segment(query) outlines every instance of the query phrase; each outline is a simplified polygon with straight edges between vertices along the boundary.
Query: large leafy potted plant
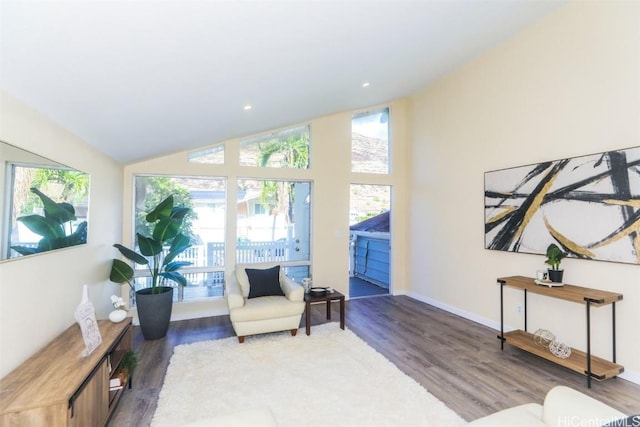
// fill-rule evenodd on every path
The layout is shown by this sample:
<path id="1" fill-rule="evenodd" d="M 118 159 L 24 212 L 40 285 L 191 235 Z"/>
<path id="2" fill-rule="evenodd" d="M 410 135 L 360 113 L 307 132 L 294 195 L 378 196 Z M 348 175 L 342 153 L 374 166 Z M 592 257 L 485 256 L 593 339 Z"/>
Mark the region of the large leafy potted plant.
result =
<path id="1" fill-rule="evenodd" d="M 561 260 L 568 254 L 564 252 L 554 243 L 553 243 L 548 246 L 546 253 L 547 258 L 544 262 L 550 266 L 548 270 L 549 278 L 552 282 L 557 283 L 562 283 L 563 275 L 563 271 L 560 267 Z"/>
<path id="2" fill-rule="evenodd" d="M 145 219 L 148 223 L 153 224 L 153 231 L 151 236 L 146 236 L 136 232 L 137 245 L 139 253 L 120 244 L 113 244 L 123 256 L 137 264 L 147 266 L 151 280 L 151 287 L 142 289 L 136 291 L 132 281 L 134 274 L 134 270 L 130 264 L 119 259 L 113 259 L 110 275 L 110 280 L 117 283 L 127 282 L 135 294 L 138 316 L 144 338 L 150 340 L 162 338 L 166 335 L 170 321 L 173 297 L 173 287 L 164 285 L 167 280 L 175 282 L 182 286 L 187 285 L 187 279 L 178 271 L 183 267 L 192 263 L 184 261 L 175 261 L 176 257 L 191 246 L 189 237 L 181 232 L 184 216 L 191 211 L 188 207 L 174 206 L 173 195 L 170 195 L 146 215 Z"/>
<path id="3" fill-rule="evenodd" d="M 74 207 L 70 203 L 62 202 L 56 202 L 34 187 L 29 190 L 39 197 L 43 205 L 44 215 L 32 214 L 19 217 L 16 219 L 23 223 L 29 230 L 38 235 L 42 236 L 36 247 L 15 245 L 10 248 L 23 255 L 29 255 L 46 251 L 63 248 L 86 243 L 87 237 L 87 221 L 80 222 L 73 230 L 72 221 L 76 220 Z"/>

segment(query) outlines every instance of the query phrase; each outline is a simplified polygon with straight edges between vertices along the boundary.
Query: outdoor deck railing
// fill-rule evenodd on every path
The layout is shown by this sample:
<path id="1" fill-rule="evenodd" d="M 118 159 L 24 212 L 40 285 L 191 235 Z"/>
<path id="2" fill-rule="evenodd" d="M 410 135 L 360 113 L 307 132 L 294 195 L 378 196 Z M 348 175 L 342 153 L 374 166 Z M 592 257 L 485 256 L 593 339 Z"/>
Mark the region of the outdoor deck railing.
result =
<path id="1" fill-rule="evenodd" d="M 236 262 L 239 264 L 284 261 L 287 259 L 288 251 L 288 245 L 286 239 L 273 242 L 269 241 L 265 242 L 242 242 L 238 243 L 236 251 Z M 186 261 L 192 263 L 191 267 L 219 267 L 224 265 L 224 253 L 225 245 L 221 242 L 216 242 L 203 245 L 194 245 L 186 250 L 175 259 L 178 261 Z"/>
<path id="2" fill-rule="evenodd" d="M 174 294 L 174 299 L 178 301 L 194 298 L 217 296 L 223 296 L 224 278 L 224 255 L 225 245 L 221 242 L 214 242 L 190 247 L 178 256 L 174 261 L 185 261 L 193 263 L 187 268 L 181 271 L 187 279 L 189 285 L 185 288 L 177 286 L 177 290 Z M 246 264 L 284 261 L 288 260 L 289 248 L 286 240 L 279 240 L 274 242 L 270 241 L 264 242 L 238 242 L 236 250 L 236 264 Z M 136 281 L 136 288 L 143 288 L 150 285 L 150 277 L 138 277 Z M 189 272 L 188 268 L 198 268 L 199 272 Z M 132 294 L 131 304 L 135 304 Z"/>

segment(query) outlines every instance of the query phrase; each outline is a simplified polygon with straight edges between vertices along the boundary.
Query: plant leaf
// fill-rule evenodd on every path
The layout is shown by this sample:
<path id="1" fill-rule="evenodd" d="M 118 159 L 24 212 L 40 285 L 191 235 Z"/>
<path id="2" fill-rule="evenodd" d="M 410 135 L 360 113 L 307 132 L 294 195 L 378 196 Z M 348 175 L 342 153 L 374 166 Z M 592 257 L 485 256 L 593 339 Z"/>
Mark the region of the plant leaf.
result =
<path id="1" fill-rule="evenodd" d="M 176 282 L 182 286 L 186 286 L 187 285 L 187 281 L 185 277 L 179 273 L 174 271 L 170 272 L 163 272 L 159 275 L 166 279 L 171 280 Z"/>
<path id="2" fill-rule="evenodd" d="M 23 223 L 31 231 L 41 236 L 52 238 L 64 237 L 66 235 L 59 221 L 38 215 L 29 215 L 17 218 L 17 220 Z"/>
<path id="3" fill-rule="evenodd" d="M 114 244 L 113 246 L 117 248 L 123 256 L 132 261 L 138 264 L 143 265 L 147 265 L 149 261 L 145 257 L 130 249 L 120 244 Z"/>
<path id="4" fill-rule="evenodd" d="M 154 256 L 162 252 L 163 249 L 161 241 L 157 240 L 144 236 L 139 233 L 137 233 L 138 246 L 143 256 Z"/>
<path id="5" fill-rule="evenodd" d="M 64 248 L 78 245 L 86 243 L 87 231 L 87 226 L 86 221 L 78 225 L 75 232 L 71 233 L 70 235 L 56 238 L 43 237 L 38 243 L 38 247 L 43 249 L 43 251 Z"/>
<path id="6" fill-rule="evenodd" d="M 39 248 L 35 247 L 17 246 L 11 246 L 11 248 L 22 255 L 29 255 L 37 253 L 43 252 L 43 250 Z"/>
<path id="7" fill-rule="evenodd" d="M 169 263 L 188 248 L 190 247 L 190 238 L 180 233 L 173 240 L 169 251 L 165 257 L 164 262 L 165 265 Z"/>
<path id="8" fill-rule="evenodd" d="M 72 205 L 68 203 L 57 203 L 36 188 L 31 188 L 30 191 L 37 195 L 42 202 L 44 207 L 45 217 L 63 223 L 74 220 L 76 220 L 75 211 Z"/>
<path id="9" fill-rule="evenodd" d="M 170 216 L 174 220 L 182 222 L 182 221 L 187 213 L 188 214 L 191 210 L 191 209 L 186 207 L 178 206 L 179 207 L 174 207 Z"/>
<path id="10" fill-rule="evenodd" d="M 165 265 L 164 271 L 169 272 L 174 272 L 180 269 L 181 268 L 192 264 L 191 262 L 183 261 L 178 261 L 176 262 L 172 262 Z"/>
<path id="11" fill-rule="evenodd" d="M 167 217 L 168 218 L 163 218 L 155 225 L 152 236 L 156 240 L 160 242 L 165 242 L 175 237 L 180 231 L 181 225 L 181 221 L 176 221 L 171 218 Z"/>
<path id="12" fill-rule="evenodd" d="M 170 195 L 156 206 L 152 211 L 147 214 L 145 218 L 147 222 L 153 223 L 160 219 L 165 218 L 169 218 L 172 212 L 174 203 L 173 196 L 174 195 Z"/>
<path id="13" fill-rule="evenodd" d="M 68 236 L 68 242 L 69 246 L 72 246 L 81 244 L 85 244 L 87 241 L 87 223 L 88 222 L 84 221 L 79 224 L 74 232 Z"/>
<path id="14" fill-rule="evenodd" d="M 68 236 L 63 237 L 55 238 L 43 237 L 38 243 L 38 248 L 42 249 L 42 251 L 47 251 L 56 249 L 65 248 L 71 246 Z"/>
<path id="15" fill-rule="evenodd" d="M 113 259 L 112 268 L 111 267 L 110 277 L 109 277 L 112 282 L 119 283 L 129 282 L 134 275 L 134 271 L 132 267 L 127 263 L 121 260 L 117 259 Z"/>

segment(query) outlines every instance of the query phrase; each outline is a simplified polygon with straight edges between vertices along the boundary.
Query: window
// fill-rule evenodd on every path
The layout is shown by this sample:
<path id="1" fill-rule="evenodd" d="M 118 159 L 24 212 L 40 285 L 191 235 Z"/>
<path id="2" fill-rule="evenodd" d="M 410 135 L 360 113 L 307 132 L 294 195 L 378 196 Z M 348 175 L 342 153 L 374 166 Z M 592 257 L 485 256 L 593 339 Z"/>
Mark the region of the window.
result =
<path id="1" fill-rule="evenodd" d="M 352 119 L 352 172 L 366 173 L 389 174 L 389 109 L 385 108 L 380 110 L 355 114 Z"/>
<path id="2" fill-rule="evenodd" d="M 225 154 L 225 146 L 226 145 L 222 144 L 217 145 L 194 151 L 193 151 L 188 154 L 188 161 L 192 163 L 217 164 L 224 164 Z"/>
<path id="3" fill-rule="evenodd" d="M 285 130 L 275 133 L 258 136 L 243 140 L 240 144 L 240 166 L 251 166 L 277 168 L 288 168 L 305 169 L 309 167 L 309 152 L 310 130 L 310 126 L 304 126 Z"/>
<path id="4" fill-rule="evenodd" d="M 309 277 L 310 253 L 311 215 L 311 183 L 298 181 L 266 181 L 245 179 L 238 181 L 237 230 L 237 243 L 236 263 L 281 262 L 287 275 L 300 283 L 302 278 Z M 262 210 L 250 208 L 261 204 Z"/>
<path id="5" fill-rule="evenodd" d="M 144 219 L 145 215 L 167 196 L 174 194 L 175 204 L 193 209 L 185 218 L 182 231 L 191 238 L 191 246 L 175 260 L 192 262 L 191 265 L 180 270 L 189 282 L 185 288 L 170 282 L 166 285 L 178 286 L 175 296 L 178 301 L 223 295 L 224 275 L 226 214 L 226 180 L 222 178 L 200 177 L 137 176 L 135 180 L 135 231 L 145 235 L 149 235 L 148 224 Z M 136 265 L 136 285 L 137 289 L 151 286 L 147 270 L 142 266 Z"/>

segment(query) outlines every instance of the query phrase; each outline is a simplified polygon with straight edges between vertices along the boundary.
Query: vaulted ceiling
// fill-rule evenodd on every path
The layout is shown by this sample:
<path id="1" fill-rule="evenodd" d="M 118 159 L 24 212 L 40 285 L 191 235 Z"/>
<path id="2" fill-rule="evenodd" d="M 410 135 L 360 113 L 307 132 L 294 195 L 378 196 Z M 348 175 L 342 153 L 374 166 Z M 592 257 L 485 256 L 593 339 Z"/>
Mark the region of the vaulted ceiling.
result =
<path id="1" fill-rule="evenodd" d="M 119 162 L 127 163 L 189 148 L 200 147 L 342 111 L 358 109 L 410 95 L 489 48 L 505 40 L 529 24 L 562 6 L 564 1 L 502 0 L 394 0 L 205 1 L 181 0 L 62 1 L 58 0 L 0 1 L 0 88 L 48 117 Z"/>

